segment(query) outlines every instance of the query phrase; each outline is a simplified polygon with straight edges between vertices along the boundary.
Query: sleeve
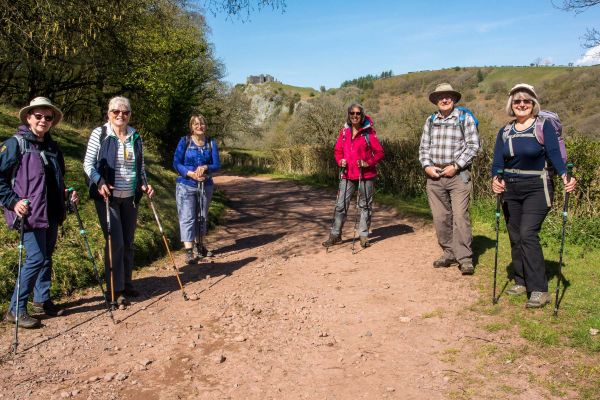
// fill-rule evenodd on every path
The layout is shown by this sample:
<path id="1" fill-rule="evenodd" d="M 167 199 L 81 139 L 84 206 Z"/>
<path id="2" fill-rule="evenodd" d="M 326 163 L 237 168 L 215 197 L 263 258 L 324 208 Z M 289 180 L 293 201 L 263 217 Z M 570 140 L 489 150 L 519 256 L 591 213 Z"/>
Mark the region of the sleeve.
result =
<path id="1" fill-rule="evenodd" d="M 504 170 L 505 166 L 504 161 L 504 143 L 503 138 L 504 126 L 498 132 L 494 149 L 491 171 L 492 177 L 499 175 L 497 170 Z"/>
<path id="2" fill-rule="evenodd" d="M 13 137 L 8 139 L 0 145 L 0 205 L 11 210 L 14 209 L 15 204 L 21 199 L 19 197 L 12 188 L 12 175 L 14 167 L 19 163 L 19 145 L 17 139 Z"/>
<path id="3" fill-rule="evenodd" d="M 421 137 L 419 149 L 419 160 L 421 164 L 423 169 L 429 166 L 432 166 L 433 164 L 430 153 L 430 145 L 431 141 L 430 136 L 430 131 L 431 117 L 428 117 L 424 126 Z"/>
<path id="4" fill-rule="evenodd" d="M 208 166 L 208 172 L 211 173 L 215 172 L 219 170 L 221 165 L 219 155 L 217 143 L 215 139 L 211 139 L 211 161 L 212 161 Z"/>
<path id="5" fill-rule="evenodd" d="M 473 158 L 477 155 L 480 147 L 480 142 L 478 129 L 472 116 L 467 113 L 465 116 L 464 137 L 465 143 L 465 148 L 456 161 L 457 164 L 461 169 L 472 163 Z"/>
<path id="6" fill-rule="evenodd" d="M 101 177 L 95 167 L 96 162 L 98 153 L 100 148 L 100 139 L 102 128 L 97 126 L 92 132 L 88 141 L 88 145 L 87 146 L 83 164 L 84 170 L 89 179 L 94 183 L 98 183 Z"/>
<path id="7" fill-rule="evenodd" d="M 185 142 L 185 137 L 182 137 L 178 143 L 173 158 L 173 166 L 180 176 L 187 177 L 187 172 L 192 170 L 184 165 L 184 160 L 186 148 Z"/>
<path id="8" fill-rule="evenodd" d="M 344 157 L 343 140 L 342 140 L 344 129 L 343 127 L 339 134 L 334 147 L 334 157 L 338 166 L 339 166 L 340 162 Z"/>
<path id="9" fill-rule="evenodd" d="M 367 156 L 365 161 L 371 166 L 376 166 L 384 157 L 384 151 L 382 146 L 377 137 L 375 129 L 372 129 L 369 138 L 369 143 L 372 151 L 367 151 Z"/>
<path id="10" fill-rule="evenodd" d="M 565 163 L 562 158 L 560 150 L 557 132 L 550 122 L 544 121 L 543 129 L 544 141 L 544 145 L 546 156 L 550 161 L 557 173 L 561 176 L 567 172 Z"/>

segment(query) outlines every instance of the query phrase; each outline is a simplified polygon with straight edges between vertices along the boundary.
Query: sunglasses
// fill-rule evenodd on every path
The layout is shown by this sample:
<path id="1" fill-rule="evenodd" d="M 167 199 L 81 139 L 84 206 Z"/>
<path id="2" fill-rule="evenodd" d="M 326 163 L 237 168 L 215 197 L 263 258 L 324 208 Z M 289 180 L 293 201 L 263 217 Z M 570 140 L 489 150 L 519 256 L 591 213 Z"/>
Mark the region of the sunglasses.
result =
<path id="1" fill-rule="evenodd" d="M 513 105 L 517 105 L 523 103 L 521 104 L 529 105 L 533 104 L 533 101 L 529 99 L 515 99 L 517 100 L 513 100 L 512 103 Z"/>
<path id="2" fill-rule="evenodd" d="M 123 114 L 123 116 L 129 116 L 131 112 L 131 111 L 126 110 L 122 110 L 114 109 L 109 111 L 112 113 L 116 116 Z"/>
<path id="3" fill-rule="evenodd" d="M 39 121 L 43 119 L 48 122 L 53 121 L 54 117 L 53 115 L 46 115 L 38 113 L 34 113 L 33 115 L 35 118 L 35 119 Z"/>
<path id="4" fill-rule="evenodd" d="M 360 110 L 359 112 L 352 112 L 352 111 L 348 113 L 349 115 L 354 116 L 360 116 L 361 114 Z"/>

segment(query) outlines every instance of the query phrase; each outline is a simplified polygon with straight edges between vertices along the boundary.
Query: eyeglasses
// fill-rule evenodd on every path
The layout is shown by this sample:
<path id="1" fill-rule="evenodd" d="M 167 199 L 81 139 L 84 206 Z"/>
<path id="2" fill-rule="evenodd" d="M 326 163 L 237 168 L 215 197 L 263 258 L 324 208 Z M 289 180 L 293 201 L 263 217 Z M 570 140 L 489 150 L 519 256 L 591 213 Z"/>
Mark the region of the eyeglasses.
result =
<path id="1" fill-rule="evenodd" d="M 110 112 L 117 116 L 121 114 L 123 114 L 125 117 L 130 115 L 131 111 L 127 110 L 112 109 L 114 110 L 110 110 Z"/>
<path id="2" fill-rule="evenodd" d="M 352 112 L 352 111 L 348 113 L 349 115 L 354 116 L 360 116 L 361 114 L 360 110 L 359 112 Z"/>
<path id="3" fill-rule="evenodd" d="M 445 100 L 449 100 L 453 102 L 454 102 L 455 98 L 451 95 L 439 95 L 437 98 L 436 102 L 439 102 Z"/>
<path id="4" fill-rule="evenodd" d="M 39 121 L 43 119 L 48 122 L 53 121 L 54 117 L 53 115 L 46 115 L 38 113 L 34 113 L 33 115 L 35 118 L 35 119 Z"/>
<path id="5" fill-rule="evenodd" d="M 522 104 L 529 105 L 533 104 L 533 100 L 527 99 L 516 99 L 512 101 L 513 106 L 514 105 L 518 105 L 522 103 Z"/>

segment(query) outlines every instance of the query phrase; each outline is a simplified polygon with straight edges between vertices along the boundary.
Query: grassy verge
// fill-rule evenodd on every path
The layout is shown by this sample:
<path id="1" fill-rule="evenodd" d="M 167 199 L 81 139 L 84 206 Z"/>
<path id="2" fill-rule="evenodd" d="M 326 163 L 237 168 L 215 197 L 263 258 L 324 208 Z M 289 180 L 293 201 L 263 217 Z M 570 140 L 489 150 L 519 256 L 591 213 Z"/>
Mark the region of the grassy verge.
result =
<path id="1" fill-rule="evenodd" d="M 65 155 L 66 167 L 66 184 L 76 189 L 80 195 L 81 201 L 79 209 L 97 265 L 102 272 L 104 241 L 93 202 L 88 198 L 82 163 L 89 134 L 92 129 L 77 129 L 66 124 L 62 124 L 51 132 L 54 139 L 58 141 Z M 59 232 L 58 242 L 53 258 L 53 272 L 51 292 L 53 296 L 68 295 L 77 289 L 95 285 L 95 279 L 92 265 L 86 255 L 75 216 L 70 214 Z M 147 149 L 145 156 L 146 168 L 149 181 L 155 188 L 157 193 L 154 202 L 166 235 L 174 249 L 180 248 L 178 221 L 175 200 L 175 172 L 169 167 L 162 165 L 158 156 Z M 165 254 L 161 236 L 147 198 L 142 198 L 138 210 L 138 224 L 135 239 L 135 268 L 141 268 Z M 17 273 L 18 259 L 17 255 L 18 233 L 8 229 L 3 222 L 0 226 L 0 241 L 4 244 L 0 249 L 0 311 L 5 311 L 14 286 Z M 19 123 L 16 110 L 0 107 L 0 141 L 4 141 L 14 133 Z M 222 192 L 216 191 L 213 197 L 209 214 L 209 224 L 214 227 L 225 213 L 225 198 Z"/>

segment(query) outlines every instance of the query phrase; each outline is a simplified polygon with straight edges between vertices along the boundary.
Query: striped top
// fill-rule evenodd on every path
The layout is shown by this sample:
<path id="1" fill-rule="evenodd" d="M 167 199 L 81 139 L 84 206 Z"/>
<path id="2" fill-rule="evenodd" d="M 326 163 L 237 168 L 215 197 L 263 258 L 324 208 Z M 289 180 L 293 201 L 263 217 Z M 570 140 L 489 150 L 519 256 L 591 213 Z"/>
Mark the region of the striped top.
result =
<path id="1" fill-rule="evenodd" d="M 459 120 L 461 111 L 456 108 L 445 118 L 438 112 L 431 128 L 431 118 L 428 118 L 423 128 L 419 151 L 419 158 L 423 168 L 434 165 L 443 165 L 455 163 L 462 169 L 471 164 L 480 147 L 479 134 L 474 119 L 467 113 L 464 120 L 464 135 L 462 133 Z"/>
<path id="2" fill-rule="evenodd" d="M 127 128 L 127 134 L 125 139 L 122 143 L 113 130 L 109 122 L 103 125 L 107 127 L 107 136 L 114 136 L 119 142 L 117 154 L 114 185 L 113 196 L 123 198 L 134 196 L 135 192 L 136 177 L 135 164 L 135 156 L 133 142 L 133 136 L 135 129 L 129 126 Z M 101 177 L 95 167 L 100 147 L 100 138 L 103 127 L 98 127 L 93 130 L 89 139 L 83 165 L 85 172 L 92 182 L 98 183 Z M 142 175 L 146 177 L 144 160 L 142 158 Z"/>

